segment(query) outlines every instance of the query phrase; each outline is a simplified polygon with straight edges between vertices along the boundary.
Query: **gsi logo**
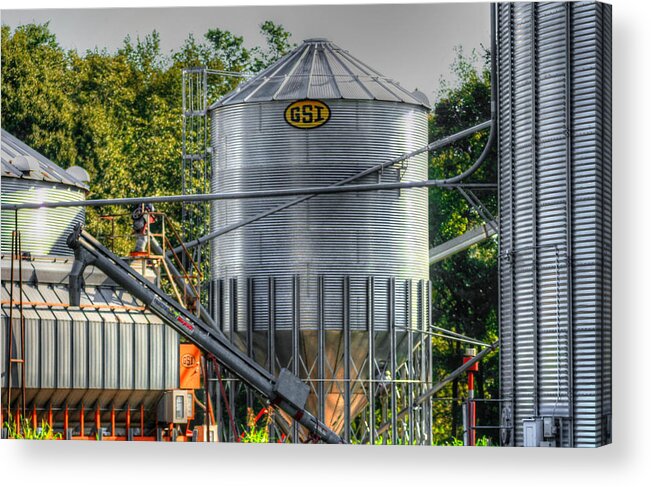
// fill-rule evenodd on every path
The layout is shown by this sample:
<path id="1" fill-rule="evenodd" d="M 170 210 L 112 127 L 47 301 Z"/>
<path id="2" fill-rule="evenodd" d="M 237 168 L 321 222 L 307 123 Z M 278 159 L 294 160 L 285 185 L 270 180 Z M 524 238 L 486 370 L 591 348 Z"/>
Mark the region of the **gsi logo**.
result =
<path id="1" fill-rule="evenodd" d="M 195 357 L 191 354 L 187 353 L 182 355 L 181 359 L 181 363 L 184 367 L 189 368 L 193 367 L 196 363 Z"/>
<path id="2" fill-rule="evenodd" d="M 306 129 L 310 129 L 318 127 L 325 124 L 330 119 L 330 109 L 325 103 L 317 100 L 301 100 L 291 103 L 286 109 L 284 115 L 286 122 L 297 128 Z"/>

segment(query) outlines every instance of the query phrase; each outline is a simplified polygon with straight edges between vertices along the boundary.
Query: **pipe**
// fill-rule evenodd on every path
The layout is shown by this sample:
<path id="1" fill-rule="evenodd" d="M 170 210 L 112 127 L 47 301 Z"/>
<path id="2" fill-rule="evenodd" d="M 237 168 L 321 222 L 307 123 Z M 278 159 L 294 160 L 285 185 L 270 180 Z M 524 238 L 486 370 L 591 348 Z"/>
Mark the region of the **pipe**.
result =
<path id="1" fill-rule="evenodd" d="M 495 136 L 494 123 L 496 110 L 495 104 L 491 101 L 491 120 L 481 123 L 470 128 L 431 143 L 424 147 L 368 169 L 336 183 L 328 188 L 337 188 L 348 183 L 391 166 L 425 152 L 435 151 L 457 141 L 484 129 L 490 127 L 489 141 L 477 161 L 467 170 L 453 178 L 440 180 L 428 180 L 429 186 L 449 186 L 459 182 L 474 173 L 484 161 L 493 143 Z M 317 195 L 329 192 L 325 190 L 317 192 L 313 191 L 306 195 L 275 207 L 236 223 L 228 225 L 197 239 L 185 244 L 186 249 L 193 248 L 206 242 L 237 229 L 305 201 Z M 347 186 L 352 191 L 362 191 L 361 186 L 367 186 L 364 190 L 397 189 L 422 186 L 406 186 L 412 183 L 387 183 L 390 184 L 407 185 L 381 188 L 384 184 Z M 177 247 L 170 252 L 177 253 L 181 251 L 181 247 Z M 345 191 L 331 191 L 333 192 L 346 192 Z"/>
<path id="2" fill-rule="evenodd" d="M 430 266 L 435 263 L 443 260 L 469 248 L 476 244 L 484 241 L 496 234 L 494 227 L 498 226 L 496 221 L 491 221 L 490 224 L 484 224 L 477 226 L 457 237 L 451 239 L 435 247 L 430 248 L 429 253 L 429 262 Z"/>
<path id="3" fill-rule="evenodd" d="M 494 189 L 497 185 L 490 183 L 475 183 L 465 184 L 449 182 L 445 180 L 421 180 L 421 181 L 386 183 L 373 183 L 344 186 L 336 185 L 316 187 L 308 187 L 284 189 L 200 194 L 190 195 L 177 195 L 146 197 L 52 202 L 12 204 L 5 204 L 1 206 L 2 210 L 14 211 L 28 209 L 76 207 L 93 207 L 109 205 L 126 205 L 152 203 L 197 203 L 224 200 L 267 198 L 289 196 L 302 196 L 301 202 L 321 194 L 329 194 L 404 189 L 427 187 L 445 187 L 454 188 L 462 186 L 480 189 Z M 273 213 L 297 204 L 300 201 L 292 201 L 279 207 L 266 210 L 265 214 L 273 209 Z M 193 246 L 191 241 L 185 248 L 190 250 Z M 262 219 L 260 215 L 251 218 Z M 201 239 L 208 239 L 208 235 Z M 243 222 L 237 222 L 241 226 Z M 179 246 L 179 252 L 183 248 Z"/>
<path id="4" fill-rule="evenodd" d="M 455 337 L 470 343 L 484 347 L 490 346 L 490 344 L 482 342 L 476 339 L 471 338 L 459 333 L 440 327 L 434 325 L 430 325 L 430 328 L 443 332 L 443 334 L 453 337 Z"/>

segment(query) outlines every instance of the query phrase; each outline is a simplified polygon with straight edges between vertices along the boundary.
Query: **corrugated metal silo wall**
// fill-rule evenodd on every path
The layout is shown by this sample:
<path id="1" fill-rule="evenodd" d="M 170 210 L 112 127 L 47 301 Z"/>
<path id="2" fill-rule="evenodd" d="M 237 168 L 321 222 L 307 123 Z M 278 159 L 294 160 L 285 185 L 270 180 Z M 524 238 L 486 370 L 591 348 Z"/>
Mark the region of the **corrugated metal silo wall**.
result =
<path id="1" fill-rule="evenodd" d="M 366 277 L 395 278 L 400 287 L 413 280 L 414 290 L 428 281 L 427 210 L 427 190 L 417 189 L 404 192 L 392 191 L 336 195 L 323 195 L 236 230 L 213 241 L 212 258 L 213 275 L 225 283 L 234 278 L 242 280 L 235 305 L 225 292 L 222 312 L 225 330 L 230 330 L 230 321 L 238 322 L 243 326 L 247 312 L 247 302 L 243 282 L 246 277 L 258 278 L 262 287 L 268 276 L 279 277 L 278 290 L 281 295 L 291 297 L 292 275 L 302 276 L 301 299 L 302 327 L 317 328 L 317 275 L 324 275 L 333 278 L 332 286 L 340 286 L 342 277 L 347 275 L 361 278 L 361 284 L 356 281 L 351 284 L 364 286 Z M 427 144 L 427 111 L 421 107 L 404 103 L 338 100 L 328 100 L 332 117 L 325 126 L 310 131 L 293 128 L 284 121 L 283 113 L 289 102 L 251 103 L 219 108 L 213 112 L 213 148 L 216 162 L 213 172 L 212 191 L 217 192 L 331 185 L 371 167 Z M 282 197 L 254 200 L 213 202 L 211 215 L 213 231 L 253 216 L 290 200 Z M 427 157 L 422 154 L 413 158 L 402 168 L 392 167 L 364 177 L 358 183 L 409 181 L 427 179 Z M 284 298 L 278 301 L 277 328 L 292 327 L 293 300 Z M 333 288 L 332 308 L 326 311 L 326 322 L 332 314 L 335 329 L 341 327 L 342 293 Z M 362 309 L 352 326 L 366 327 Z M 239 319 L 230 320 L 231 304 L 237 307 Z M 387 292 L 378 289 L 376 300 L 386 300 Z M 257 316 L 257 321 L 264 327 L 268 320 L 266 316 Z M 381 287 L 385 282 L 379 279 L 377 286 Z"/>
<path id="2" fill-rule="evenodd" d="M 18 228 L 21 232 L 21 250 L 36 255 L 72 256 L 73 252 L 66 244 L 66 239 L 76 224 L 85 222 L 85 209 L 81 207 L 72 208 L 45 208 L 22 210 L 18 212 Z M 3 204 L 81 201 L 85 200 L 85 192 L 79 188 L 58 183 L 10 177 L 2 177 L 1 183 Z M 15 212 L 7 210 L 1 210 L 1 252 L 7 254 L 11 252 L 11 244 L 12 232 L 15 228 Z"/>
<path id="3" fill-rule="evenodd" d="M 499 3 L 497 19 L 499 108 L 501 392 L 504 402 L 502 424 L 513 428 L 502 433 L 505 444 L 523 445 L 523 419 L 551 417 L 562 418 L 561 437 L 556 440 L 563 446 L 599 446 L 610 442 L 611 380 L 611 6 L 598 3 Z"/>

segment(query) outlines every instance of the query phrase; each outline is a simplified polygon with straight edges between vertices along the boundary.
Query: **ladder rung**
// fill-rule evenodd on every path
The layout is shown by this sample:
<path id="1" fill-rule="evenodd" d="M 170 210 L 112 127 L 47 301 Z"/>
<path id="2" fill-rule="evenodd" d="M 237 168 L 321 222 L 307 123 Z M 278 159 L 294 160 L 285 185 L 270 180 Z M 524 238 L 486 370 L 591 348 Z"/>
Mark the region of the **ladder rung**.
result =
<path id="1" fill-rule="evenodd" d="M 202 160 L 206 158 L 205 154 L 187 154 L 183 156 L 184 159 L 189 160 Z"/>
<path id="2" fill-rule="evenodd" d="M 195 117 L 202 116 L 206 115 L 206 110 L 187 110 L 189 111 L 185 111 L 185 116 L 188 117 Z"/>
<path id="3" fill-rule="evenodd" d="M 10 362 L 13 363 L 24 363 L 26 362 L 22 359 L 10 359 Z"/>

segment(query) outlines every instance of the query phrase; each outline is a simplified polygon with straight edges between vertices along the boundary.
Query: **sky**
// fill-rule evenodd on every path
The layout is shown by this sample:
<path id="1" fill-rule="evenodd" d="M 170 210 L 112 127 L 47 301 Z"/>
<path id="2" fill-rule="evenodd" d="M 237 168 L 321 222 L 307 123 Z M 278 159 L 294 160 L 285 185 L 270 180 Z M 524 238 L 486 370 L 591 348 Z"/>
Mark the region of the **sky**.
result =
<path id="1" fill-rule="evenodd" d="M 434 4 L 332 5 L 249 6 L 134 8 L 1 10 L 2 23 L 14 28 L 20 24 L 49 22 L 51 31 L 55 33 L 60 44 L 67 49 L 76 49 L 80 52 L 97 47 L 113 51 L 122 45 L 123 39 L 128 35 L 141 38 L 155 30 L 160 34 L 162 52 L 167 53 L 179 47 L 191 32 L 199 40 L 211 28 L 219 27 L 244 37 L 246 46 L 251 47 L 264 41 L 259 32 L 259 25 L 266 20 L 271 20 L 284 26 L 292 35 L 291 40 L 296 43 L 311 37 L 326 37 L 384 75 L 394 79 L 410 90 L 417 88 L 428 95 L 431 101 L 435 101 L 439 92 L 440 79 L 452 80 L 450 67 L 456 56 L 454 47 L 461 46 L 466 54 L 475 49 L 482 53 L 482 46 L 488 47 L 490 40 L 489 3 L 440 3 Z"/>

